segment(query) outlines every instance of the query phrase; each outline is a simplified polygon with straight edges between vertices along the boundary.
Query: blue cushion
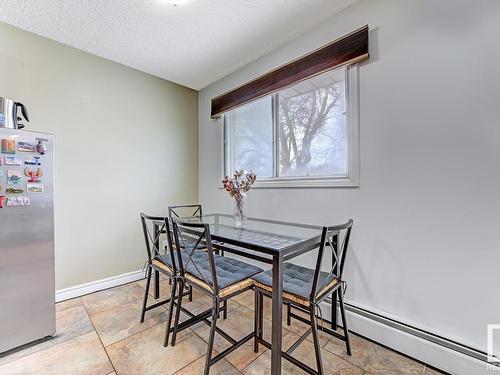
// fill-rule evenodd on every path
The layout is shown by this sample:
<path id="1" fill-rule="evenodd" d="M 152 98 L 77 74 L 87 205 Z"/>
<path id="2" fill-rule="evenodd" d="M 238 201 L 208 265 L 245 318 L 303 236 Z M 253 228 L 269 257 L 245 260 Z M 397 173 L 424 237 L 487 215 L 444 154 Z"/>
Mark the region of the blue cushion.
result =
<path id="1" fill-rule="evenodd" d="M 216 268 L 216 275 L 219 288 L 222 289 L 228 286 L 232 285 L 249 278 L 263 271 L 261 268 L 249 264 L 235 259 L 214 254 L 214 260 Z M 212 275 L 211 275 L 207 252 L 198 250 L 194 252 L 190 261 L 188 263 L 188 255 L 186 251 L 182 251 L 183 266 L 186 267 L 186 272 L 198 278 L 203 281 L 207 281 L 211 286 L 212 280 Z M 170 254 L 160 256 L 161 260 L 172 268 Z M 177 258 L 174 259 L 177 263 Z"/>
<path id="2" fill-rule="evenodd" d="M 183 249 L 187 247 L 189 249 L 193 249 L 194 245 L 195 245 L 196 241 L 188 239 L 184 239 L 184 241 L 181 241 L 180 244 L 181 248 Z M 198 243 L 197 249 L 206 249 L 206 245 L 204 243 L 200 242 L 201 243 Z"/>
<path id="3" fill-rule="evenodd" d="M 313 277 L 314 277 L 314 270 L 290 263 L 283 263 L 283 291 L 292 294 L 309 299 L 311 294 Z M 253 279 L 259 283 L 272 287 L 272 270 L 270 270 L 253 276 Z M 318 292 L 331 281 L 336 277 L 328 272 L 320 272 L 317 288 Z"/>
<path id="4" fill-rule="evenodd" d="M 156 259 L 158 259 L 162 262 L 167 265 L 172 269 L 173 269 L 172 264 L 171 254 L 172 253 L 168 252 L 166 254 L 162 254 L 156 257 Z M 202 260 L 206 259 L 206 256 L 199 256 L 203 253 L 200 251 L 196 251 L 194 255 L 193 254 L 193 259 L 198 259 Z M 187 252 L 183 251 L 181 252 L 184 265 L 187 262 L 188 258 Z M 173 253 L 174 259 L 177 268 L 178 260 L 178 256 L 176 252 Z"/>

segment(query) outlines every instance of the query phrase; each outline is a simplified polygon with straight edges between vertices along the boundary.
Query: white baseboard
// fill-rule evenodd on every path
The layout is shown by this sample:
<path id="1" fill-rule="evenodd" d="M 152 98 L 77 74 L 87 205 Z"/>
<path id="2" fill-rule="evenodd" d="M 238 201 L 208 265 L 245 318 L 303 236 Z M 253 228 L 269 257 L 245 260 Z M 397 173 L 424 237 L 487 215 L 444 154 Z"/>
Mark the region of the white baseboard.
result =
<path id="1" fill-rule="evenodd" d="M 495 373 L 500 373 L 500 368 L 493 368 L 484 362 L 472 357 L 450 349 L 387 325 L 376 321 L 351 311 L 346 311 L 349 329 L 358 334 L 390 348 L 407 355 L 429 365 L 447 372 L 451 374 L 462 375 L 483 375 Z M 322 307 L 325 319 L 329 319 L 330 315 L 330 304 L 324 303 Z"/>
<path id="2" fill-rule="evenodd" d="M 98 291 L 114 287 L 139 280 L 144 278 L 144 272 L 141 270 L 137 270 L 132 272 L 115 276 L 79 285 L 59 290 L 56 291 L 55 296 L 56 302 L 60 302 L 69 299 L 78 297 Z"/>

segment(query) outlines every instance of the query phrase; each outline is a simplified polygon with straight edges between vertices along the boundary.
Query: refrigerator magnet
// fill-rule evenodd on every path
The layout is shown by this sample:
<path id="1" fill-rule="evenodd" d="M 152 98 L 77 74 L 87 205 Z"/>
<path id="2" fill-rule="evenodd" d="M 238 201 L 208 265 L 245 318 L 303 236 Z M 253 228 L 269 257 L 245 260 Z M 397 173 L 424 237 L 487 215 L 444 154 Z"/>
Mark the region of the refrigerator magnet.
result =
<path id="1" fill-rule="evenodd" d="M 25 168 L 24 173 L 29 178 L 28 182 L 33 183 L 35 183 L 40 182 L 40 178 L 41 178 L 43 174 L 43 170 L 40 168 L 35 169 L 37 170 L 31 170 L 29 167 Z"/>
<path id="2" fill-rule="evenodd" d="M 24 190 L 19 188 L 14 188 L 10 187 L 6 189 L 6 194 L 20 194 L 24 193 Z"/>
<path id="3" fill-rule="evenodd" d="M 18 144 L 18 151 L 23 152 L 28 152 L 33 153 L 37 152 L 37 146 L 35 143 L 23 142 L 19 141 Z"/>
<path id="4" fill-rule="evenodd" d="M 25 165 L 29 165 L 40 166 L 41 164 L 41 160 L 39 156 L 36 156 L 31 159 L 26 159 L 24 162 Z"/>
<path id="5" fill-rule="evenodd" d="M 5 154 L 15 154 L 15 149 L 16 141 L 12 139 L 2 139 L 1 142 L 1 152 Z"/>
<path id="6" fill-rule="evenodd" d="M 7 166 L 20 166 L 21 164 L 21 160 L 18 158 L 11 156 L 5 156 L 4 159 L 4 165 Z"/>
<path id="7" fill-rule="evenodd" d="M 43 193 L 44 191 L 44 187 L 42 183 L 27 183 L 27 187 L 26 189 L 27 193 Z"/>
<path id="8" fill-rule="evenodd" d="M 16 206 L 26 206 L 30 205 L 30 198 L 25 196 L 20 196 L 16 197 L 7 197 L 6 200 L 6 205 L 7 207 Z"/>
<path id="9" fill-rule="evenodd" d="M 47 148 L 43 143 L 41 140 L 39 140 L 36 146 L 36 149 L 39 154 L 43 155 L 47 152 Z"/>
<path id="10" fill-rule="evenodd" d="M 0 196 L 0 208 L 4 208 L 3 207 L 4 196 Z"/>
<path id="11" fill-rule="evenodd" d="M 8 170 L 7 173 L 7 184 L 10 185 L 16 185 L 20 183 L 21 179 L 21 174 L 16 170 Z"/>
<path id="12" fill-rule="evenodd" d="M 0 170 L 0 177 L 4 175 L 4 172 Z"/>

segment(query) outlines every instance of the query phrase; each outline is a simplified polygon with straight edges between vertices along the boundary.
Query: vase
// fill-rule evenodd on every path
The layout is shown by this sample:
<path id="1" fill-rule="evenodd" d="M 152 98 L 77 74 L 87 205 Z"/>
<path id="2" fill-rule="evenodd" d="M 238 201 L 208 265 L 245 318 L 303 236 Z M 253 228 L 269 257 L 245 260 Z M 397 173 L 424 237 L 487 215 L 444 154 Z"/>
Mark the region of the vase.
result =
<path id="1" fill-rule="evenodd" d="M 234 226 L 237 228 L 244 228 L 246 225 L 246 215 L 245 210 L 246 200 L 246 196 L 238 196 L 240 197 L 235 197 L 234 218 Z"/>

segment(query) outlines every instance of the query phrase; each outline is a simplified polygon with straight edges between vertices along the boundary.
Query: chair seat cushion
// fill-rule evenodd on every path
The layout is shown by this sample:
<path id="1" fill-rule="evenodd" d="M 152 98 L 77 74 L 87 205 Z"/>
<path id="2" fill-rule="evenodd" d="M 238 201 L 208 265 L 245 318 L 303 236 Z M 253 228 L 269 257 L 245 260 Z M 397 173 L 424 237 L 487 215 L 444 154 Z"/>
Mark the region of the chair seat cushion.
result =
<path id="1" fill-rule="evenodd" d="M 186 248 L 191 249 L 195 246 L 195 241 L 190 239 L 184 239 L 181 243 L 180 245 L 182 249 Z M 206 249 L 206 245 L 203 243 L 199 243 L 197 247 L 197 249 Z"/>
<path id="2" fill-rule="evenodd" d="M 290 263 L 283 263 L 283 292 L 292 294 L 308 300 L 310 299 L 313 279 L 315 270 Z M 336 279 L 335 276 L 330 273 L 324 272 L 320 272 L 317 288 L 318 292 L 324 288 L 335 284 Z M 268 287 L 268 291 L 272 286 L 272 269 L 253 276 L 253 279 L 258 283 Z"/>
<path id="3" fill-rule="evenodd" d="M 214 260 L 216 269 L 217 281 L 220 290 L 238 283 L 263 271 L 261 268 L 235 259 L 214 254 Z M 198 250 L 195 251 L 190 260 L 187 251 L 181 251 L 184 266 L 187 274 L 194 276 L 205 283 L 212 284 L 212 276 L 210 270 L 209 261 L 207 252 Z M 172 267 L 170 254 L 160 256 L 163 262 Z"/>
<path id="4" fill-rule="evenodd" d="M 156 259 L 160 260 L 161 262 L 165 264 L 171 269 L 173 269 L 172 262 L 172 257 L 170 252 L 168 252 L 168 253 L 157 256 Z M 196 251 L 193 255 L 193 259 L 197 261 L 198 262 L 208 262 L 208 258 L 206 254 L 201 251 Z M 181 254 L 182 254 L 183 264 L 184 265 L 186 264 L 189 257 L 186 251 L 182 251 Z M 177 265 L 178 261 L 177 256 L 178 256 L 176 252 L 174 252 L 173 255 L 175 264 L 177 270 Z"/>

